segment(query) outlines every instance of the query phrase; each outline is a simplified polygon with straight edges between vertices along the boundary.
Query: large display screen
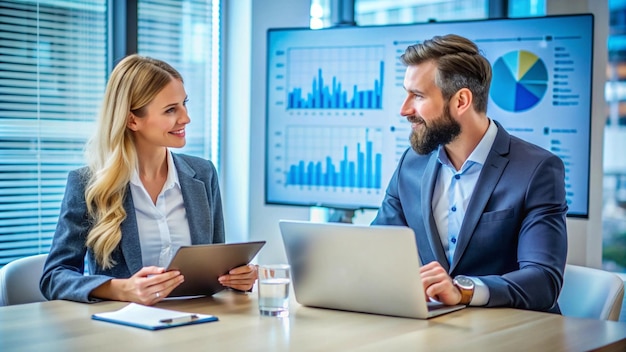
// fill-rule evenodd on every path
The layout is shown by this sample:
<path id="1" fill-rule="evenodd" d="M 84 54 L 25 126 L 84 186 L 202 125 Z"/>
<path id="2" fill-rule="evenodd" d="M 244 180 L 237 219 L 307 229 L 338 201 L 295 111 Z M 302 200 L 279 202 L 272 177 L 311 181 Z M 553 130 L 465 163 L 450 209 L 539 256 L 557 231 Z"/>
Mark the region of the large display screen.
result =
<path id="1" fill-rule="evenodd" d="M 304 29 L 269 29 L 268 36 L 266 154 L 266 203 L 358 209 L 379 207 L 399 158 L 409 145 L 410 124 L 399 113 L 405 94 L 403 83 L 405 68 L 398 58 L 408 46 L 435 36 L 455 33 L 474 40 L 492 65 L 493 75 L 487 115 L 501 123 L 510 133 L 553 152 L 563 160 L 566 170 L 568 216 L 588 217 L 593 36 L 593 15 L 575 15 L 368 27 L 342 27 L 318 30 Z"/>

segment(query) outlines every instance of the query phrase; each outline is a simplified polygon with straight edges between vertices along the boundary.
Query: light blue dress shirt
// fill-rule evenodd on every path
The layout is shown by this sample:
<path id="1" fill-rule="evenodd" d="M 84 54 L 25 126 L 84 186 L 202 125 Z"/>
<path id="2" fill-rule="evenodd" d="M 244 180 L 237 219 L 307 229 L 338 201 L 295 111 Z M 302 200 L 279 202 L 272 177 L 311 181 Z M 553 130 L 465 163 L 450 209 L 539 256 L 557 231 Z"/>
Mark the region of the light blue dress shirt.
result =
<path id="1" fill-rule="evenodd" d="M 438 160 L 442 165 L 438 174 L 432 201 L 433 214 L 443 247 L 449 263 L 452 263 L 459 236 L 464 236 L 459 232 L 469 203 L 486 159 L 493 144 L 497 133 L 497 126 L 490 119 L 490 124 L 485 134 L 479 143 L 458 171 L 454 168 L 448 157 L 444 147 L 440 146 L 438 152 Z M 470 305 L 485 305 L 489 298 L 489 290 L 479 278 L 472 278 L 475 283 L 475 291 Z"/>
<path id="2" fill-rule="evenodd" d="M 177 171 L 169 149 L 167 153 L 168 173 L 166 181 L 154 204 L 152 200 L 140 179 L 136 169 L 131 175 L 130 188 L 135 209 L 140 242 L 143 266 L 153 266 L 166 267 L 177 250 L 180 246 L 191 244 L 190 232 Z"/>

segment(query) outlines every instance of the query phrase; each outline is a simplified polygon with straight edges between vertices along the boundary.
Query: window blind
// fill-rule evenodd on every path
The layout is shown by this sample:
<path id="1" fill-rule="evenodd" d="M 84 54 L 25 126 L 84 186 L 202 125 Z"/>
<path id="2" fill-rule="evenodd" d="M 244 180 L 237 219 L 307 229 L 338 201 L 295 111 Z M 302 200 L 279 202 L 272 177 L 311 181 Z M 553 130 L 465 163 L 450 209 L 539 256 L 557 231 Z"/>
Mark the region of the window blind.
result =
<path id="1" fill-rule="evenodd" d="M 106 82 L 110 35 L 107 31 L 109 0 L 0 0 L 0 267 L 14 259 L 48 251 L 55 230 L 68 172 L 84 165 L 84 144 L 92 134 Z M 219 130 L 220 0 L 138 0 L 138 38 L 139 53 L 168 61 L 182 73 L 190 100 L 188 105 L 192 123 L 187 130 L 187 144 L 182 152 L 210 159 L 219 167 Z"/>
<path id="2" fill-rule="evenodd" d="M 55 229 L 68 171 L 84 165 L 84 144 L 92 132 L 106 81 L 107 33 L 106 0 L 42 1 L 15 0 L 11 1 L 0 0 L 0 266 L 20 257 L 47 252 Z"/>
<path id="3" fill-rule="evenodd" d="M 138 36 L 137 41 L 139 54 L 163 60 L 175 67 L 182 74 L 185 84 L 185 88 L 189 98 L 188 111 L 191 121 L 186 130 L 187 143 L 185 147 L 173 152 L 181 152 L 209 159 L 219 168 L 219 93 L 220 41 L 219 0 L 138 0 Z"/>

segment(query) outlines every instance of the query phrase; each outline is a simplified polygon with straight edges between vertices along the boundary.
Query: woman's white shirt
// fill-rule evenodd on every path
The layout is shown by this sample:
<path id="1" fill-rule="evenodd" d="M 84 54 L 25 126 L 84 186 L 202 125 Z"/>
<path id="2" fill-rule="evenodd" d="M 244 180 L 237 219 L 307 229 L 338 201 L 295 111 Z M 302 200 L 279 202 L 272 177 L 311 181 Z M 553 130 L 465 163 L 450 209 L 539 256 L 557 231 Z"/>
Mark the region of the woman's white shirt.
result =
<path id="1" fill-rule="evenodd" d="M 130 187 L 135 209 L 140 242 L 143 266 L 153 266 L 166 267 L 177 250 L 180 246 L 191 244 L 190 232 L 181 189 L 176 168 L 169 150 L 167 152 L 168 173 L 166 181 L 154 204 L 140 179 L 138 171 L 134 170 L 131 176 Z"/>

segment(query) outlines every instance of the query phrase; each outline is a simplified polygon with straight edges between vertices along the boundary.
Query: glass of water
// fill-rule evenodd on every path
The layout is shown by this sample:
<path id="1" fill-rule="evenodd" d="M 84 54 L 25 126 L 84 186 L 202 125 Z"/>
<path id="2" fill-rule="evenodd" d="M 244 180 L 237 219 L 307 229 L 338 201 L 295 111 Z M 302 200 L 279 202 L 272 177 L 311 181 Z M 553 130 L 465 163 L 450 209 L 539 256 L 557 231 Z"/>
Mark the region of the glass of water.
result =
<path id="1" fill-rule="evenodd" d="M 258 296 L 259 310 L 261 315 L 284 317 L 289 316 L 289 304 L 290 274 L 290 267 L 286 264 L 271 264 L 267 265 L 259 265 L 258 270 Z"/>

